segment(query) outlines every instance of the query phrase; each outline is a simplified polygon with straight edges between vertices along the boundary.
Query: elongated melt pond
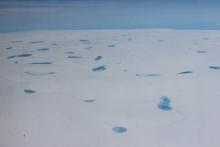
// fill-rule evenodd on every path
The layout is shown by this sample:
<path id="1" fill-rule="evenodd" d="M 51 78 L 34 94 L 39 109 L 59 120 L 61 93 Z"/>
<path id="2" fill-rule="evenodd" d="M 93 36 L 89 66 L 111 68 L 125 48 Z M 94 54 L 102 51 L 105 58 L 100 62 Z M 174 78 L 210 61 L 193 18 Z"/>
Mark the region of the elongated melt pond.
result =
<path id="1" fill-rule="evenodd" d="M 15 58 L 17 57 L 20 58 L 32 56 L 32 54 L 28 53 L 24 53 L 22 54 L 9 56 L 8 59 Z"/>
<path id="2" fill-rule="evenodd" d="M 179 73 L 177 73 L 182 75 L 185 74 L 192 74 L 194 72 L 192 71 L 184 71 Z"/>
<path id="3" fill-rule="evenodd" d="M 88 42 L 90 40 L 84 39 L 80 39 L 80 42 Z"/>
<path id="4" fill-rule="evenodd" d="M 68 56 L 68 58 L 77 58 L 75 59 L 79 58 L 83 58 L 80 56 Z"/>
<path id="5" fill-rule="evenodd" d="M 209 66 L 210 69 L 219 70 L 220 70 L 220 66 Z"/>
<path id="6" fill-rule="evenodd" d="M 159 74 L 138 74 L 137 72 L 136 76 L 139 77 L 159 77 L 161 75 Z"/>
<path id="7" fill-rule="evenodd" d="M 36 49 L 39 51 L 49 51 L 49 48 L 39 48 L 41 49 Z"/>
<path id="8" fill-rule="evenodd" d="M 197 53 L 202 54 L 203 53 L 207 53 L 207 51 L 202 50 L 198 50 Z"/>
<path id="9" fill-rule="evenodd" d="M 22 54 L 16 56 L 18 57 L 27 57 L 32 56 L 32 54 L 26 53 Z"/>
<path id="10" fill-rule="evenodd" d="M 111 44 L 113 45 L 108 45 L 108 47 L 115 47 L 115 45 Z"/>
<path id="11" fill-rule="evenodd" d="M 55 74 L 55 72 L 41 72 L 31 71 L 33 72 L 29 71 L 31 72 L 27 71 L 29 72 L 25 72 L 26 74 L 31 75 L 48 75 Z"/>
<path id="12" fill-rule="evenodd" d="M 122 133 L 123 133 L 127 132 L 127 128 L 119 126 L 115 126 L 117 127 L 113 127 L 112 130 L 113 132 L 121 134 Z"/>
<path id="13" fill-rule="evenodd" d="M 30 43 L 34 44 L 43 43 L 45 41 L 33 41 Z"/>
<path id="14" fill-rule="evenodd" d="M 95 59 L 95 61 L 101 60 L 103 57 L 101 56 L 97 56 Z"/>
<path id="15" fill-rule="evenodd" d="M 53 64 L 50 62 L 33 62 L 28 64 L 36 64 L 34 65 L 43 64 Z"/>
<path id="16" fill-rule="evenodd" d="M 65 53 L 69 54 L 74 54 L 76 52 L 69 51 Z"/>
<path id="17" fill-rule="evenodd" d="M 104 65 L 100 66 L 99 66 L 92 69 L 94 71 L 104 71 L 108 68 Z"/>
<path id="18" fill-rule="evenodd" d="M 96 101 L 93 99 L 84 99 L 86 100 L 82 100 L 86 103 L 92 103 Z"/>
<path id="19" fill-rule="evenodd" d="M 12 43 L 20 43 L 25 41 L 18 40 L 14 40 L 16 41 L 12 41 Z"/>
<path id="20" fill-rule="evenodd" d="M 31 89 L 24 89 L 24 92 L 28 94 L 32 94 L 36 92 L 35 91 Z"/>
<path id="21" fill-rule="evenodd" d="M 5 49 L 9 50 L 13 48 L 14 47 L 8 47 Z"/>

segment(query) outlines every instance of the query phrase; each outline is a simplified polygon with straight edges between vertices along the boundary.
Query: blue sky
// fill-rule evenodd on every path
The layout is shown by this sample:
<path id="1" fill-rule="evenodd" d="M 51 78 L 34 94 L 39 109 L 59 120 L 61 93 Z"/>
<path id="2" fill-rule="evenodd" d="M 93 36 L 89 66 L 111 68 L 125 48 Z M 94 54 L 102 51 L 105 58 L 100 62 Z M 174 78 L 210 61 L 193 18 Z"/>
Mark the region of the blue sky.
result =
<path id="1" fill-rule="evenodd" d="M 24 1 L 18 0 L 0 0 L 0 32 L 5 31 L 21 31 L 26 30 L 49 29 L 117 29 L 140 28 L 163 28 L 186 29 L 220 29 L 220 8 L 219 1 L 215 0 L 61 0 L 28 0 Z"/>
<path id="2" fill-rule="evenodd" d="M 56 2 L 71 1 L 122 1 L 126 2 L 131 1 L 135 2 L 140 1 L 144 2 L 142 1 L 148 2 L 146 1 L 150 2 L 148 1 L 155 2 L 161 2 L 168 3 L 166 2 L 181 3 L 181 2 L 194 3 L 209 2 L 219 2 L 219 0 L 0 0 L 1 1 L 8 1 L 6 2 L 13 1 L 19 1 L 17 2 L 24 1 L 35 1 L 46 2 L 44 1 Z"/>

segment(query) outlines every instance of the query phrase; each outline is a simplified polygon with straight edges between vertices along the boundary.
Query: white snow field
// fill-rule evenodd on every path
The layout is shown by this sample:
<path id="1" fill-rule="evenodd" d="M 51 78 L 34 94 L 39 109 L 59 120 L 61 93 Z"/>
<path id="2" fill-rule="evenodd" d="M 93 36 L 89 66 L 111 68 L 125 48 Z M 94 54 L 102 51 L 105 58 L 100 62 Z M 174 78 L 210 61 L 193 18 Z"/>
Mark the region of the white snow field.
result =
<path id="1" fill-rule="evenodd" d="M 180 30 L 158 29 L 144 29 L 142 30 L 87 30 L 39 31 L 0 33 L 0 147 L 209 147 L 220 147 L 220 110 L 220 30 Z M 165 104 L 160 107 L 160 103 Z"/>

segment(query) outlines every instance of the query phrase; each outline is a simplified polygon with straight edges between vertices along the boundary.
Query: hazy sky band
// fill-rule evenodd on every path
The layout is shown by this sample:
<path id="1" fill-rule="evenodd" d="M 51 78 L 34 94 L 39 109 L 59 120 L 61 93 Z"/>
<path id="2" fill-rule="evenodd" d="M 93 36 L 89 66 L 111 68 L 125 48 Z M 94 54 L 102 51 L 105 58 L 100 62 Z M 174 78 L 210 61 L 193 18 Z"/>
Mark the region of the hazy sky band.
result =
<path id="1" fill-rule="evenodd" d="M 56 0 L 31 0 L 22 1 L 14 0 L 6 1 L 0 0 L 0 23 L 0 32 L 15 31 L 33 30 L 46 29 L 112 29 L 145 28 L 167 28 L 190 29 L 220 29 L 220 8 L 219 1 L 211 0 L 212 1 L 204 0 L 192 0 L 194 1 L 186 0 L 149 0 L 145 1 L 141 0 L 101 0 L 66 0 L 62 1 Z"/>

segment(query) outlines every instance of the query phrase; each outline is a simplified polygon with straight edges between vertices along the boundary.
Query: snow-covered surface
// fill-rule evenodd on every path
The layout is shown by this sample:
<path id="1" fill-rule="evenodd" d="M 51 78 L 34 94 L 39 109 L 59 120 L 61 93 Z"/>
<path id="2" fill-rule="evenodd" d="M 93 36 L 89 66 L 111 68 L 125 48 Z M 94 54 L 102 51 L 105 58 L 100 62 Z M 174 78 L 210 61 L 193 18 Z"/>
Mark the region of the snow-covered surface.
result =
<path id="1" fill-rule="evenodd" d="M 56 31 L 42 31 L 7 33 L 0 33 L 0 147 L 148 147 L 220 147 L 220 142 L 220 119 L 219 115 L 220 97 L 220 46 L 220 31 L 214 30 L 147 30 L 88 30 Z M 171 110 L 163 110 L 158 107 L 162 96 L 168 97 Z M 28 64 L 30 63 L 42 63 L 40 64 Z"/>

